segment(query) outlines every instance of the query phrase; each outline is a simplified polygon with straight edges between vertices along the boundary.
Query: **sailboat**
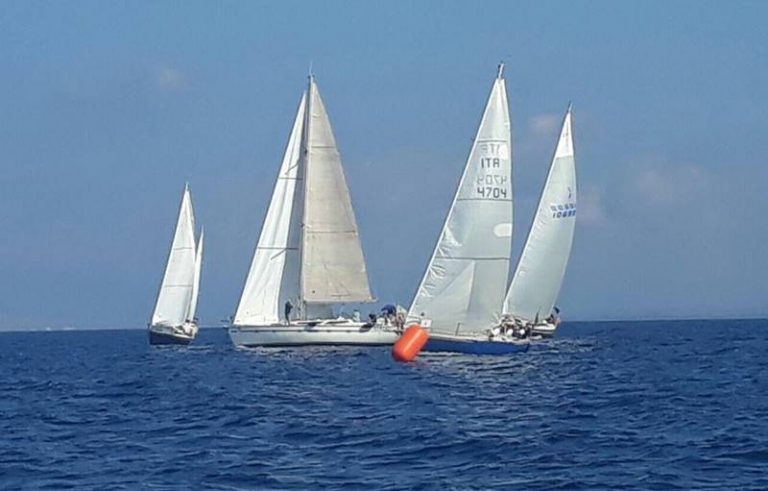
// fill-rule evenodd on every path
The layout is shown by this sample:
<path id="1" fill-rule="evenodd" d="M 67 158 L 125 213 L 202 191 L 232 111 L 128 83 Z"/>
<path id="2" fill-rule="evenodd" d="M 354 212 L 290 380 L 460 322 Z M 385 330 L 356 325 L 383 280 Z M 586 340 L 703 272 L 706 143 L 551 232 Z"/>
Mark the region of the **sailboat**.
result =
<path id="1" fill-rule="evenodd" d="M 243 347 L 317 345 L 391 345 L 398 338 L 395 331 L 375 323 L 334 316 L 333 307 L 340 304 L 373 302 L 355 217 L 339 154 L 328 116 L 314 77 L 310 75 L 308 90 L 302 95 L 255 252 L 229 332 L 233 345 Z"/>
<path id="2" fill-rule="evenodd" d="M 443 351 L 480 354 L 502 354 L 526 350 L 529 344 L 527 340 L 510 337 L 492 329 L 499 323 L 504 292 L 507 285 L 510 259 L 513 215 L 511 144 L 511 127 L 502 63 L 498 70 L 456 193 L 425 274 L 418 289 L 407 316 L 407 323 L 418 324 L 429 332 L 429 339 L 424 347 L 424 351 Z"/>
<path id="3" fill-rule="evenodd" d="M 195 317 L 201 273 L 204 235 L 202 231 L 196 244 L 195 241 L 195 224 L 190 191 L 188 185 L 185 185 L 176 227 L 171 248 L 155 306 L 148 328 L 150 344 L 189 344 L 196 336 L 198 329 Z"/>
<path id="4" fill-rule="evenodd" d="M 575 156 L 572 132 L 572 114 L 570 105 L 564 117 L 561 131 L 536 213 L 514 275 L 504 302 L 503 313 L 507 319 L 532 326 L 532 333 L 544 336 L 553 336 L 559 322 L 555 305 L 564 277 L 574 237 L 577 198 Z"/>

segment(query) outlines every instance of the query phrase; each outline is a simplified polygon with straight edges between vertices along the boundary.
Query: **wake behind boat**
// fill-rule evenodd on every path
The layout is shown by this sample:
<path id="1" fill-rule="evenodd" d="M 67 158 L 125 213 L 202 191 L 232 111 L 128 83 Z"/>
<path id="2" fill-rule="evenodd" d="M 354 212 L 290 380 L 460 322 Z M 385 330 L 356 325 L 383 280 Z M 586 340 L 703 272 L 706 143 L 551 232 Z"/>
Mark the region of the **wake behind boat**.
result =
<path id="1" fill-rule="evenodd" d="M 502 326 L 526 325 L 532 328 L 532 333 L 547 337 L 554 335 L 559 321 L 559 311 L 555 305 L 565 274 L 574 237 L 577 196 L 575 161 L 575 153 L 572 134 L 572 114 L 570 105 L 564 117 L 560 135 L 536 212 L 526 242 L 504 302 Z"/>
<path id="2" fill-rule="evenodd" d="M 202 230 L 197 244 L 195 244 L 195 225 L 190 192 L 188 186 L 185 186 L 174 236 L 165 271 L 160 287 L 156 303 L 148 329 L 150 344 L 189 344 L 196 336 L 198 329 L 195 317 L 200 281 L 204 237 Z"/>
<path id="3" fill-rule="evenodd" d="M 302 96 L 252 262 L 229 333 L 232 342 L 237 346 L 362 345 L 391 345 L 397 338 L 397 332 L 374 322 L 364 323 L 354 319 L 336 318 L 333 314 L 333 305 L 373 302 L 353 208 L 331 126 L 314 78 L 310 75 L 308 91 Z"/>
<path id="4" fill-rule="evenodd" d="M 507 284 L 511 249 L 513 206 L 511 179 L 511 128 L 503 69 L 500 65 L 455 196 L 426 272 L 417 291 L 408 314 L 407 323 L 418 324 L 429 331 L 429 339 L 424 347 L 424 351 L 444 351 L 477 354 L 505 354 L 528 350 L 529 341 L 505 335 L 498 329 L 492 329 L 499 323 L 504 292 Z"/>

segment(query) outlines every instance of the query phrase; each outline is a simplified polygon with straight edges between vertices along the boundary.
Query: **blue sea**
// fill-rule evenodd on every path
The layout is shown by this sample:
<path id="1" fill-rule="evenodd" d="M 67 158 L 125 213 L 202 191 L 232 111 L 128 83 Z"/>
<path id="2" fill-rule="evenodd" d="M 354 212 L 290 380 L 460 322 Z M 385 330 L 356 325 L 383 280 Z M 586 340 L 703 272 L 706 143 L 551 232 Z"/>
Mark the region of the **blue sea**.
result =
<path id="1" fill-rule="evenodd" d="M 527 353 L 504 357 L 429 355 L 408 364 L 395 363 L 385 348 L 234 350 L 223 329 L 204 329 L 192 347 L 149 347 L 144 330 L 0 333 L 0 489 L 156 490 L 379 489 L 461 490 L 472 489 L 571 490 L 768 489 L 768 320 L 592 323 L 564 323 L 555 338 L 535 345 Z"/>

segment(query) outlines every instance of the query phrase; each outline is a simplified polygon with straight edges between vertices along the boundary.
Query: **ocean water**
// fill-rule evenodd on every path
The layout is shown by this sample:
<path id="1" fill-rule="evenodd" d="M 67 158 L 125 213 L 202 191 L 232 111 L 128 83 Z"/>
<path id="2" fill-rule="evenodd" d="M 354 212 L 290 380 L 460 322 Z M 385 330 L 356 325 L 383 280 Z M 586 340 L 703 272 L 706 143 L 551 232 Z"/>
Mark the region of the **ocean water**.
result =
<path id="1" fill-rule="evenodd" d="M 421 489 L 425 490 L 476 489 L 577 490 L 616 489 L 768 489 L 768 321 L 687 321 L 681 322 L 565 323 L 556 338 L 536 345 L 528 353 L 506 357 L 446 355 L 422 356 L 416 363 L 396 364 L 385 348 L 327 348 L 238 351 L 232 348 L 223 329 L 203 330 L 192 347 L 149 347 L 144 330 L 0 333 L 0 489 L 216 489 Z"/>

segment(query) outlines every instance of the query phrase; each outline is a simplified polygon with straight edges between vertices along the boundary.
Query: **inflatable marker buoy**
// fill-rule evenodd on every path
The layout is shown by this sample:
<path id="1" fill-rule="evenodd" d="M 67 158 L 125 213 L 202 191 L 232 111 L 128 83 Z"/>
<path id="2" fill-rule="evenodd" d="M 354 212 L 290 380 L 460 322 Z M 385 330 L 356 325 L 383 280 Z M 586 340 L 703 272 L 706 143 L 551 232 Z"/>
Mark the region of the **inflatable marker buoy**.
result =
<path id="1" fill-rule="evenodd" d="M 428 340 L 428 334 L 426 330 L 422 329 L 420 325 L 415 324 L 410 326 L 394 345 L 392 351 L 392 356 L 396 361 L 405 362 L 410 362 L 417 356 Z"/>

